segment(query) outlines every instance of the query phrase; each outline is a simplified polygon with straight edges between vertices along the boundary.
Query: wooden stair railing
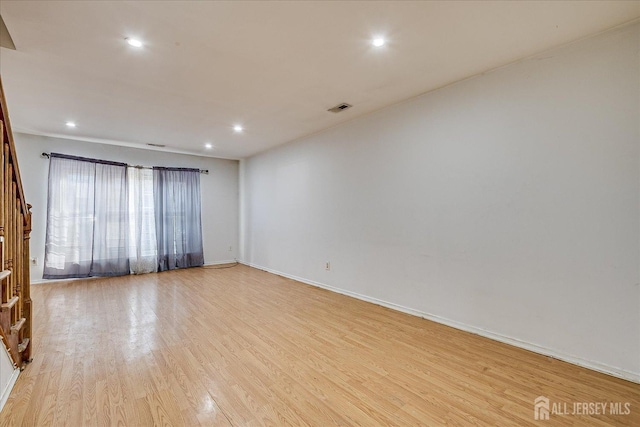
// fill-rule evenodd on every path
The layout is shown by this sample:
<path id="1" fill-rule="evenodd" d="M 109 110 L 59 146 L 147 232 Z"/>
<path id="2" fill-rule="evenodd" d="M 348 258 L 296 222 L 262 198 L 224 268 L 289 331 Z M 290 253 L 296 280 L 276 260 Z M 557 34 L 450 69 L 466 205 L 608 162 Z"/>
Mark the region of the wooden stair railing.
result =
<path id="1" fill-rule="evenodd" d="M 0 165 L 0 187 L 2 191 L 0 202 L 0 337 L 7 349 L 15 367 L 24 368 L 24 364 L 31 361 L 33 344 L 32 333 L 32 302 L 30 296 L 30 266 L 29 243 L 31 228 L 31 206 L 25 201 L 8 111 L 1 78 L 0 79 L 0 146 L 2 147 Z"/>

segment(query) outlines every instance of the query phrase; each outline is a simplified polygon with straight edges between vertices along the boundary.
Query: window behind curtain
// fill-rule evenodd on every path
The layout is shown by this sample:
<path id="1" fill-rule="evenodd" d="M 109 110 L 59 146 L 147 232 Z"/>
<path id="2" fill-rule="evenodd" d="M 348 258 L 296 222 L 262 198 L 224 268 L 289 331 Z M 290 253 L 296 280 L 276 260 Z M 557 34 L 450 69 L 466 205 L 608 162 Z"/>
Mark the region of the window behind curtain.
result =
<path id="1" fill-rule="evenodd" d="M 44 278 L 60 278 L 102 276 L 115 276 L 129 273 L 128 246 L 127 183 L 127 170 L 124 164 L 68 156 L 52 153 L 50 160 L 48 191 L 47 222 L 45 253 Z"/>
<path id="2" fill-rule="evenodd" d="M 51 153 L 50 164 L 44 278 L 62 278 L 135 274 L 204 265 L 201 222 L 200 175 L 198 169 L 168 168 L 157 167 L 153 170 L 131 167 L 124 164 Z"/>
<path id="3" fill-rule="evenodd" d="M 157 271 L 157 245 L 155 225 L 154 193 L 153 180 L 153 171 L 148 169 L 129 167 L 128 174 L 128 189 L 129 199 L 128 203 L 129 213 L 129 248 L 130 266 L 132 274 L 139 274 Z"/>

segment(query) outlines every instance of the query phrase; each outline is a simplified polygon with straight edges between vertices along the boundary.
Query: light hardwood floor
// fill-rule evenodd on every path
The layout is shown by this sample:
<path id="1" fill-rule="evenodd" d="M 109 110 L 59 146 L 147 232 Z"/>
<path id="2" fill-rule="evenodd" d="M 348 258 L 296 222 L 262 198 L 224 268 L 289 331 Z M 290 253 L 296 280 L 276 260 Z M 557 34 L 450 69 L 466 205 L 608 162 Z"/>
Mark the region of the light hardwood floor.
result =
<path id="1" fill-rule="evenodd" d="M 366 426 L 391 425 L 640 425 L 640 385 L 608 376 L 395 311 L 316 288 L 244 266 L 218 270 L 201 268 L 135 276 L 33 285 L 32 292 L 35 308 L 35 335 L 34 360 L 21 375 L 0 417 L 1 426 L 61 425 L 74 426 L 111 425 L 238 426 L 261 425 L 362 425 Z M 533 400 L 541 395 L 566 404 L 570 412 L 574 402 L 630 402 L 630 415 L 567 416 L 551 415 L 550 421 L 534 421 Z"/>

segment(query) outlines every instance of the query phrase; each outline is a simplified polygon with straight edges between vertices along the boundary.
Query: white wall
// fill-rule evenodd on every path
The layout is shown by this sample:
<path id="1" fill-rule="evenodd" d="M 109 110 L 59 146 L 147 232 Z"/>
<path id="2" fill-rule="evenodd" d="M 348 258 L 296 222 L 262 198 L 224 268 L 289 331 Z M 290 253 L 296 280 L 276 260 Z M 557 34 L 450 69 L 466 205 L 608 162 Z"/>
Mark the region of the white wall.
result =
<path id="1" fill-rule="evenodd" d="M 640 382 L 640 185 L 639 28 L 636 24 L 560 48 L 402 103 L 321 133 L 249 158 L 241 165 L 242 246 L 241 259 L 246 263 L 420 315 Z M 324 262 L 331 261 L 331 271 L 325 271 Z"/>
<path id="2" fill-rule="evenodd" d="M 0 340 L 0 411 L 2 410 L 11 392 L 19 374 L 20 370 L 13 367 L 13 363 L 5 346 L 4 341 Z"/>
<path id="3" fill-rule="evenodd" d="M 210 174 L 201 174 L 203 241 L 205 263 L 209 264 L 232 261 L 237 258 L 238 240 L 238 199 L 239 195 L 238 172 L 239 168 L 238 161 L 187 155 L 76 141 L 17 133 L 14 136 L 24 189 L 27 202 L 33 205 L 32 212 L 31 257 L 38 257 L 38 266 L 31 268 L 32 282 L 42 281 L 46 224 L 48 160 L 40 157 L 41 152 L 52 152 L 151 166 L 166 166 L 208 169 Z"/>

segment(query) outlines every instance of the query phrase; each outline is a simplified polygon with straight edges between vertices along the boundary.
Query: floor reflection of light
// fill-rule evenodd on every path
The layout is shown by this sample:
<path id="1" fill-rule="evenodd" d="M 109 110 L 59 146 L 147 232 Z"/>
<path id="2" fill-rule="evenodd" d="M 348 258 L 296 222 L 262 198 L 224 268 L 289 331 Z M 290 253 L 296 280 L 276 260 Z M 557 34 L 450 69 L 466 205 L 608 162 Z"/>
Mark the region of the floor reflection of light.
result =
<path id="1" fill-rule="evenodd" d="M 216 408 L 215 402 L 208 393 L 203 397 L 202 401 L 200 412 L 206 413 L 210 413 L 215 412 Z"/>
<path id="2" fill-rule="evenodd" d="M 127 327 L 128 347 L 133 351 L 125 353 L 125 358 L 129 363 L 142 355 L 148 354 L 155 348 L 155 344 L 158 338 L 157 335 L 158 319 L 156 315 L 156 310 L 158 301 L 157 288 L 155 281 L 147 285 L 143 285 L 135 287 L 130 290 L 128 301 L 130 306 L 127 312 L 127 316 L 128 322 Z"/>

